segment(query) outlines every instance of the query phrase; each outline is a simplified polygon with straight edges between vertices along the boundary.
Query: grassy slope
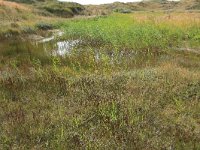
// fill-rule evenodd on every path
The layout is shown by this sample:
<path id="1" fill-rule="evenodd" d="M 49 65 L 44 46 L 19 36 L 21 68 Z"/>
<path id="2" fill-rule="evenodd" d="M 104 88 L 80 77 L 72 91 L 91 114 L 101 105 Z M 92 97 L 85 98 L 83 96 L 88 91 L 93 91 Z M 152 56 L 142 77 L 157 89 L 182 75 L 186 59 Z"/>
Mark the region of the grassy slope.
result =
<path id="1" fill-rule="evenodd" d="M 31 12 L 30 11 L 26 6 L 15 3 L 3 1 L 0 1 L 0 18 L 2 21 L 0 23 L 1 28 L 0 29 L 1 36 L 2 36 L 9 31 L 14 28 L 17 28 L 19 26 L 15 24 L 14 25 L 14 22 L 22 22 L 20 21 L 25 20 L 30 16 L 26 16 L 26 14 L 30 14 L 31 16 Z M 13 32 L 15 32 L 14 29 Z M 10 25 L 13 24 L 12 26 Z M 15 25 L 15 27 L 13 26 Z M 17 30 L 16 31 L 17 33 Z"/>
<path id="2" fill-rule="evenodd" d="M 10 0 L 8 1 L 12 1 L 20 3 L 30 4 L 32 5 L 41 11 L 43 11 L 45 14 L 45 11 L 53 15 L 60 17 L 66 17 L 64 18 L 73 17 L 75 15 L 81 14 L 84 9 L 85 8 L 81 5 L 77 3 L 69 2 L 59 2 L 56 0 L 31 0 L 33 1 L 27 0 Z"/>
<path id="3" fill-rule="evenodd" d="M 31 34 L 36 33 L 37 29 L 38 31 L 37 25 L 41 24 L 42 23 L 47 25 L 50 24 L 51 26 L 59 20 L 58 18 L 50 17 L 46 17 L 35 14 L 32 10 L 33 9 L 32 7 L 20 4 L 18 4 L 11 2 L 4 2 L 2 3 L 0 2 L 1 3 L 0 8 L 0 17 L 2 21 L 1 20 L 0 27 L 0 39 L 5 39 L 14 35 L 14 36 L 24 34 Z M 25 7 L 27 9 L 21 9 Z"/>
<path id="4" fill-rule="evenodd" d="M 78 15 L 84 9 L 81 5 L 73 3 L 59 3 L 52 1 L 36 2 L 29 4 L 31 3 L 19 3 L 19 1 L 15 2 L 11 2 L 3 0 L 0 0 L 0 20 L 1 18 L 0 27 L 0 38 L 2 39 L 9 36 L 13 35 L 17 35 L 22 33 L 26 33 L 30 34 L 35 33 L 38 28 L 39 27 L 43 26 L 47 26 L 51 25 L 53 29 L 53 24 L 54 24 L 69 17 L 73 17 L 74 15 Z M 65 18 L 60 18 L 63 17 Z"/>
<path id="5" fill-rule="evenodd" d="M 177 11 L 177 10 L 181 11 L 188 10 L 198 10 L 200 9 L 199 4 L 200 6 L 200 2 L 197 0 L 183 0 L 179 2 L 162 2 L 146 1 L 135 3 L 136 2 L 130 3 L 123 3 L 117 2 L 110 4 L 99 5 L 95 6 L 91 5 L 86 6 L 86 10 L 87 14 L 103 14 L 108 13 L 114 11 L 125 11 L 126 13 L 126 10 L 131 11 L 152 11 L 157 10 L 155 11 L 172 10 Z"/>

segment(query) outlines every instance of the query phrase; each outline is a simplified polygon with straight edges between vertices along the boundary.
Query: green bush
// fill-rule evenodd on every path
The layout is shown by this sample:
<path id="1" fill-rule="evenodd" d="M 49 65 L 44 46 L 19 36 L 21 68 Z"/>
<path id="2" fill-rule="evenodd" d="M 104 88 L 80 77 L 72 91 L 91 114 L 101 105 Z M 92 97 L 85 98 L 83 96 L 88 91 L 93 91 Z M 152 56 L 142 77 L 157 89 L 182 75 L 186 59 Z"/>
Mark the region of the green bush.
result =
<path id="1" fill-rule="evenodd" d="M 81 13 L 84 9 L 84 7 L 76 3 L 60 2 L 48 2 L 44 3 L 44 6 L 40 7 L 43 9 L 57 16 L 62 17 L 67 17 L 65 18 L 73 17 L 73 16 Z"/>
<path id="2" fill-rule="evenodd" d="M 55 27 L 51 24 L 42 22 L 37 24 L 36 23 L 36 27 L 41 30 L 50 30 L 54 28 Z"/>

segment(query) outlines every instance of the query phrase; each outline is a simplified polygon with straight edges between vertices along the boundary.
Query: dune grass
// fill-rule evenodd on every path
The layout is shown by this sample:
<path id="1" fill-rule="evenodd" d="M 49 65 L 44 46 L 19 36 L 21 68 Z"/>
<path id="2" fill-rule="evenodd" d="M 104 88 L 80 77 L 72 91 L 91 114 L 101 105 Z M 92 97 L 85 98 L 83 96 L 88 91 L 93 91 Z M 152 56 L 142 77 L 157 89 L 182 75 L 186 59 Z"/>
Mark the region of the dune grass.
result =
<path id="1" fill-rule="evenodd" d="M 149 150 L 172 149 L 185 150 L 192 149 L 196 150 L 200 149 L 200 71 L 199 54 L 188 51 L 176 51 L 172 48 L 185 46 L 189 43 L 191 47 L 199 47 L 199 24 L 192 22 L 186 25 L 176 24 L 169 19 L 164 22 L 162 19 L 166 14 L 148 14 L 136 14 L 122 15 L 116 14 L 106 17 L 98 17 L 94 19 L 71 20 L 57 25 L 66 32 L 65 38 L 74 39 L 79 39 L 81 42 L 79 46 L 75 47 L 72 53 L 64 57 L 56 56 L 48 56 L 41 52 L 33 50 L 26 51 L 23 46 L 6 52 L 1 49 L 0 78 L 0 148 L 5 149 L 128 149 Z M 96 52 L 97 50 L 99 59 L 95 58 L 97 56 Z M 173 14 L 172 19 L 178 14 Z M 141 19 L 145 16 L 149 18 Z"/>
<path id="2" fill-rule="evenodd" d="M 42 27 L 51 25 L 50 26 L 52 27 L 47 29 L 51 29 L 57 28 L 54 26 L 59 22 L 65 21 L 68 15 L 72 17 L 75 15 L 78 15 L 78 11 L 82 11 L 83 9 L 80 5 L 72 3 L 59 3 L 55 1 L 42 1 L 31 4 L 26 4 L 31 1 L 23 1 L 27 3 L 20 3 L 20 1 L 13 2 L 15 1 L 0 0 L 0 32 L 0 40 L 5 40 L 11 37 L 21 36 L 21 37 L 32 34 L 40 34 L 41 30 L 45 29 L 46 31 L 46 28 Z M 53 12 L 49 12 L 45 9 L 51 9 L 48 11 L 52 11 Z M 65 8 L 66 12 L 63 10 L 61 10 Z"/>

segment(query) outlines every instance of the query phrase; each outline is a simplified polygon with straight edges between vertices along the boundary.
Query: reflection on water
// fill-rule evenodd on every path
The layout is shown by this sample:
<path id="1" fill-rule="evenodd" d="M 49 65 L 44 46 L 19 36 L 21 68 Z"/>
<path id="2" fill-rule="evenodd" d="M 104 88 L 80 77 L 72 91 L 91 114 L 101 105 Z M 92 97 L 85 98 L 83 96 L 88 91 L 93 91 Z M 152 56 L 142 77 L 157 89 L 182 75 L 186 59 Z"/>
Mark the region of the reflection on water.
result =
<path id="1" fill-rule="evenodd" d="M 30 52 L 36 53 L 37 52 L 46 55 L 61 56 L 65 57 L 63 56 L 70 54 L 71 50 L 77 46 L 80 42 L 79 40 L 75 40 L 57 41 L 52 35 L 52 37 L 41 39 L 43 40 L 29 40 L 15 39 L 11 39 L 4 41 L 0 43 L 0 53 L 7 54 L 7 55 L 11 54 L 15 55 L 18 54 L 22 54 Z"/>
<path id="2" fill-rule="evenodd" d="M 149 54 L 142 51 L 138 52 L 139 51 L 129 50 L 124 50 L 118 51 L 107 48 L 103 48 L 93 47 L 91 49 L 91 46 L 87 47 L 87 44 L 78 39 L 74 40 L 70 39 L 59 41 L 56 37 L 58 36 L 53 35 L 53 36 L 41 39 L 42 38 L 37 38 L 34 40 L 11 39 L 7 40 L 2 43 L 0 43 L 0 53 L 1 57 L 0 58 L 7 57 L 17 57 L 19 56 L 23 58 L 26 57 L 35 58 L 43 60 L 51 58 L 51 56 L 59 56 L 63 57 L 63 58 L 72 56 L 75 57 L 79 58 L 84 57 L 88 57 L 92 56 L 93 57 L 95 62 L 97 63 L 102 62 L 107 62 L 111 64 L 115 65 L 123 63 L 127 63 L 126 64 L 138 62 L 142 64 L 147 61 L 156 62 L 157 54 L 158 53 Z M 63 33 L 57 33 L 60 37 Z"/>
<path id="3" fill-rule="evenodd" d="M 68 55 L 70 54 L 72 49 L 77 46 L 80 42 L 79 40 L 69 40 L 67 41 L 58 41 L 56 44 L 56 48 L 53 52 L 53 55 L 56 56 L 56 55 L 63 56 Z"/>
<path id="4" fill-rule="evenodd" d="M 49 42 L 56 39 L 56 37 L 60 37 L 65 33 L 59 30 L 55 30 L 53 33 L 53 35 L 49 37 L 43 38 L 36 42 L 42 43 Z"/>

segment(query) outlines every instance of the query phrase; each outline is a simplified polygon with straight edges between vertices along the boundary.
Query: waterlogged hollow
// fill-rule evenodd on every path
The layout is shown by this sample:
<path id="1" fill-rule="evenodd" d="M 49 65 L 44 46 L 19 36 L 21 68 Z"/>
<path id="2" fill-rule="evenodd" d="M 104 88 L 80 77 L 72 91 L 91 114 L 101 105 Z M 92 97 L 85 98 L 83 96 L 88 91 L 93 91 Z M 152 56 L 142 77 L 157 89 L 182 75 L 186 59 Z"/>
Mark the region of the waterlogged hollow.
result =
<path id="1" fill-rule="evenodd" d="M 0 45 L 0 51 L 3 55 L 8 56 L 15 55 L 36 53 L 40 53 L 47 56 L 63 56 L 63 57 L 68 54 L 70 54 L 71 50 L 75 48 L 79 43 L 81 41 L 77 40 L 66 40 L 58 41 L 52 37 L 48 37 L 41 40 L 27 40 L 15 38 L 7 40 L 4 40 Z"/>
<path id="2" fill-rule="evenodd" d="M 30 40 L 31 39 L 14 38 L 1 42 L 0 47 L 1 58 L 6 57 L 12 58 L 16 57 L 25 58 L 29 57 L 32 59 L 34 58 L 43 60 L 55 56 L 63 57 L 64 59 L 71 56 L 78 59 L 85 57 L 85 58 L 90 57 L 91 60 L 91 58 L 96 62 L 106 62 L 110 64 L 117 64 L 126 63 L 126 64 L 130 63 L 134 63 L 137 65 L 136 63 L 140 64 L 149 63 L 153 63 L 155 64 L 160 55 L 156 52 L 151 53 L 131 50 L 125 50 L 117 51 L 107 47 L 99 48 L 101 47 L 93 47 L 89 44 L 87 44 L 87 41 L 82 42 L 82 41 L 78 39 L 74 40 L 70 39 L 58 40 L 55 35 L 45 38 L 37 38 Z"/>

